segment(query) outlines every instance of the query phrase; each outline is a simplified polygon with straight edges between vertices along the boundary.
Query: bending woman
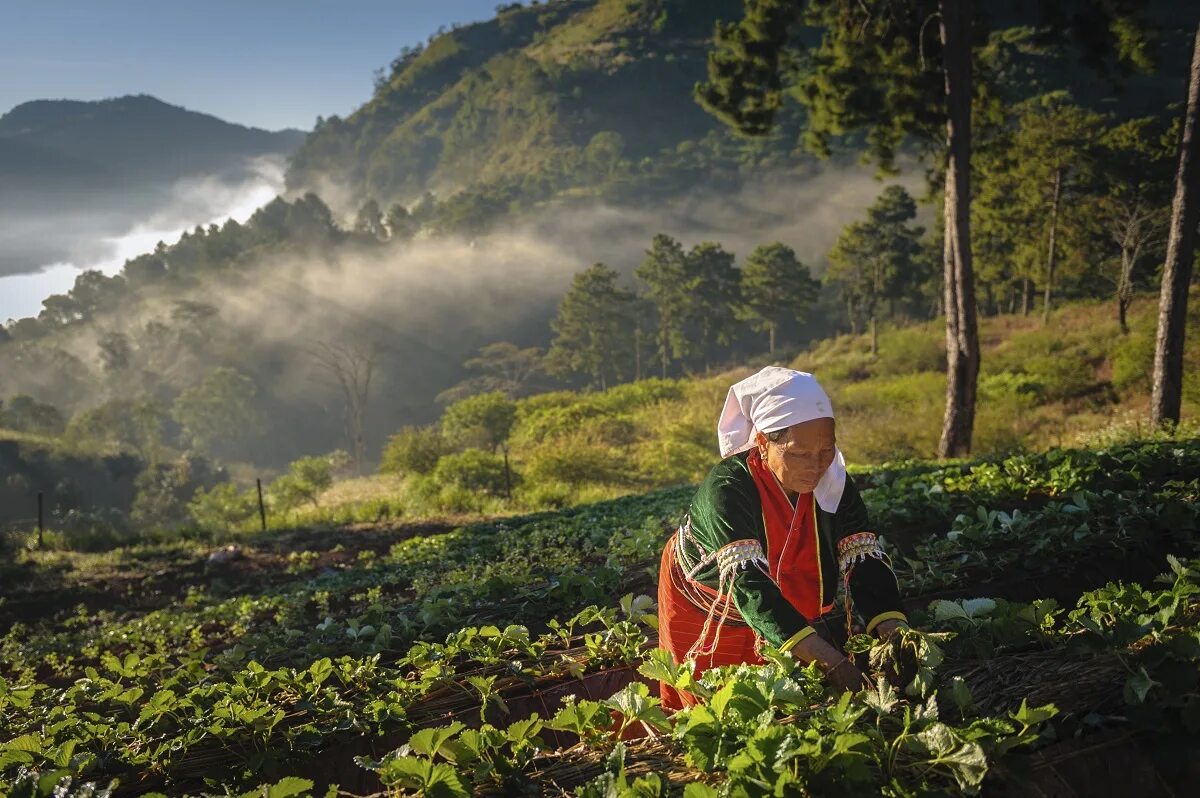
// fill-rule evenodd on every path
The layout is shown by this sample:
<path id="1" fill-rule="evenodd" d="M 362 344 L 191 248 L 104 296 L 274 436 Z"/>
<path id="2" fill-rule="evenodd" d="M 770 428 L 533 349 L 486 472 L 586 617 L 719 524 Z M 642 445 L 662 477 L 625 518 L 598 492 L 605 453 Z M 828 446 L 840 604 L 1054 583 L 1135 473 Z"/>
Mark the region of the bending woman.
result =
<path id="1" fill-rule="evenodd" d="M 762 662 L 757 650 L 763 641 L 792 652 L 799 661 L 816 663 L 835 686 L 855 690 L 864 686 L 864 676 L 836 645 L 831 615 L 839 583 L 846 585 L 846 626 L 853 607 L 863 616 L 866 632 L 888 637 L 905 622 L 896 581 L 836 443 L 832 403 L 812 374 L 769 366 L 730 388 L 717 430 L 722 458 L 702 483 L 679 530 L 669 539 L 662 556 L 658 593 L 660 646 L 673 654 L 676 663 L 693 662 L 696 673 L 721 665 Z M 662 684 L 663 705 L 676 709 L 694 703 L 695 697 Z"/>

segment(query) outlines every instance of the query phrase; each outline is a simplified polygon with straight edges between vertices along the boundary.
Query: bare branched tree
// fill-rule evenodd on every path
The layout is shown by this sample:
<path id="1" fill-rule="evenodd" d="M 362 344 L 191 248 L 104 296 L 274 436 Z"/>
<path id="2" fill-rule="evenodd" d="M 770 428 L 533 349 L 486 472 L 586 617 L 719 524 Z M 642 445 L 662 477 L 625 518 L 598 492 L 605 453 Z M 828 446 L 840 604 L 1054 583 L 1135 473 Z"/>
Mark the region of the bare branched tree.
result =
<path id="1" fill-rule="evenodd" d="M 372 376 L 378 361 L 379 349 L 373 342 L 355 341 L 343 342 L 321 341 L 314 344 L 310 351 L 315 362 L 332 378 L 343 394 L 346 433 L 353 453 L 356 472 L 361 474 L 365 459 L 365 428 Z"/>

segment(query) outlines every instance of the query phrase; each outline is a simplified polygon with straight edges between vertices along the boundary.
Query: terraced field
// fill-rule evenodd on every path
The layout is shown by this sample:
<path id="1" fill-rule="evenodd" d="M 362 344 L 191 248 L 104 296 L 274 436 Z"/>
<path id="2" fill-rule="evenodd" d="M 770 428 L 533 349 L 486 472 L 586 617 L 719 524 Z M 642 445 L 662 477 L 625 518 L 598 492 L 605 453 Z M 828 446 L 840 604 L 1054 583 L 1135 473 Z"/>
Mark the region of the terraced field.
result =
<path id="1" fill-rule="evenodd" d="M 815 672 L 774 651 L 765 665 L 722 669 L 696 680 L 655 651 L 653 592 L 658 552 L 691 495 L 688 488 L 461 528 L 432 525 L 311 529 L 246 538 L 228 554 L 167 545 L 6 570 L 0 612 L 0 790 L 14 795 L 159 794 L 578 794 L 593 796 L 816 794 L 1062 793 L 1169 794 L 1197 777 L 1193 752 L 1200 729 L 1200 568 L 1197 551 L 1200 439 L 952 464 L 903 463 L 856 474 L 878 528 L 887 536 L 915 629 L 892 647 L 852 638 L 856 659 L 879 678 L 875 690 L 829 696 Z M 704 704 L 667 717 L 654 697 L 660 679 L 705 696 Z"/>

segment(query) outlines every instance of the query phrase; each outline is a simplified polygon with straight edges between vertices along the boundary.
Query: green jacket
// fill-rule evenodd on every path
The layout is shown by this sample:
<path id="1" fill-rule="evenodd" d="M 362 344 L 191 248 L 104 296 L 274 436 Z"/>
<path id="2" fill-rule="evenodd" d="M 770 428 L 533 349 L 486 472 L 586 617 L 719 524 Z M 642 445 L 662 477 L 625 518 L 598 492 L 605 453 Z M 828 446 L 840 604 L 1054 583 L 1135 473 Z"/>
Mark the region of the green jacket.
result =
<path id="1" fill-rule="evenodd" d="M 747 462 L 748 452 L 726 458 L 714 467 L 699 488 L 690 507 L 691 535 L 710 553 L 737 539 L 756 539 L 767 552 L 767 539 L 760 496 Z M 813 632 L 810 621 L 782 595 L 776 583 L 757 568 L 737 569 L 733 584 L 734 603 L 747 624 L 770 644 L 786 649 Z M 849 474 L 837 512 L 829 513 L 818 506 L 816 515 L 823 594 L 821 605 L 832 604 L 842 581 L 838 566 L 837 543 L 848 535 L 871 530 L 866 508 Z M 885 561 L 868 557 L 853 568 L 849 587 L 855 606 L 866 622 L 868 633 L 884 619 L 903 619 L 896 577 Z M 696 580 L 716 590 L 719 576 L 715 563 L 694 575 Z M 689 562 L 697 562 L 704 556 L 688 541 L 684 541 L 684 552 Z"/>

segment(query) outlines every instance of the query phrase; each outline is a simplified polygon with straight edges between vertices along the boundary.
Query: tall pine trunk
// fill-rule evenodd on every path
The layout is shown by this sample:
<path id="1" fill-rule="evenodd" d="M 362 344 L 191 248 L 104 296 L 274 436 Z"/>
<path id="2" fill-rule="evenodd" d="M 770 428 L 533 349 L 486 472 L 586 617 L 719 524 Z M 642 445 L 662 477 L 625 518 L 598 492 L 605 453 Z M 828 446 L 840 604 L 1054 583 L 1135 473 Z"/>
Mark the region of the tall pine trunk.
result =
<path id="1" fill-rule="evenodd" d="M 947 156 L 944 198 L 945 229 L 944 244 L 944 283 L 947 351 L 947 399 L 939 452 L 940 457 L 964 456 L 970 453 L 974 419 L 980 354 L 979 348 L 970 237 L 970 135 L 972 84 L 971 63 L 971 3 L 967 0 L 940 0 L 940 28 L 944 54 L 945 87 L 947 102 Z"/>
<path id="2" fill-rule="evenodd" d="M 1197 128 L 1200 111 L 1200 27 L 1197 28 L 1190 70 L 1190 79 L 1166 255 L 1162 278 L 1151 404 L 1152 422 L 1156 425 L 1179 422 L 1180 414 L 1188 290 L 1192 272 L 1197 224 L 1200 219 L 1200 134 Z"/>
<path id="3" fill-rule="evenodd" d="M 1022 287 L 1022 316 L 1028 316 L 1031 310 L 1033 293 L 1033 285 L 1028 276 L 1024 276 Z"/>
<path id="4" fill-rule="evenodd" d="M 769 323 L 769 353 L 774 355 L 776 344 L 776 330 L 777 326 L 776 322 L 773 321 Z"/>
<path id="5" fill-rule="evenodd" d="M 1047 260 L 1047 274 L 1043 305 L 1043 324 L 1048 324 L 1052 306 L 1052 301 L 1056 264 L 1057 223 L 1059 214 L 1061 195 L 1062 171 L 1061 167 L 1055 170 L 1053 185 L 1053 191 Z"/>

